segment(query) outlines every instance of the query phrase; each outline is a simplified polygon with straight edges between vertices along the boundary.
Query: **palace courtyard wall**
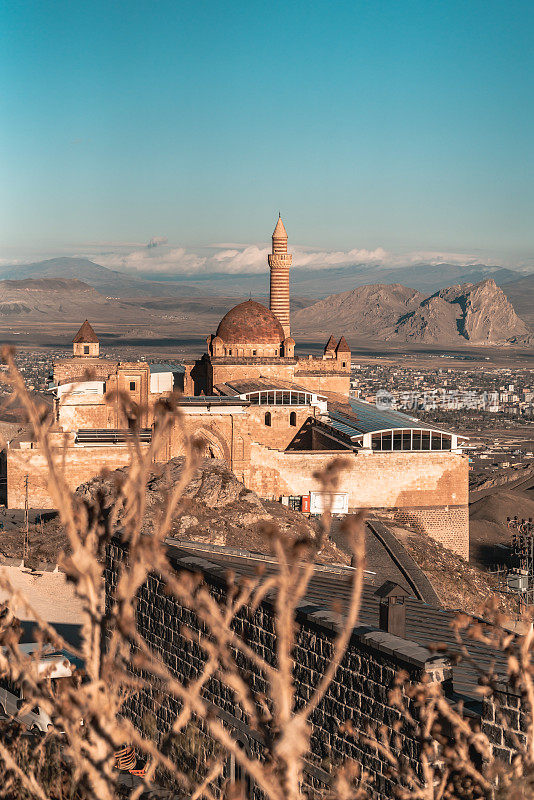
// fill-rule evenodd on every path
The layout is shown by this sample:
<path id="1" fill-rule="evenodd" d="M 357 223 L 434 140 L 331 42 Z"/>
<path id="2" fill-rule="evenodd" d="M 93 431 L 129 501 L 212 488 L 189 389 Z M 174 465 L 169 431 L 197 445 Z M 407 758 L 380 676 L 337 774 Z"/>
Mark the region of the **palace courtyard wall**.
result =
<path id="1" fill-rule="evenodd" d="M 283 496 L 304 496 L 321 488 L 316 476 L 336 458 L 341 458 L 345 466 L 340 474 L 338 491 L 348 493 L 350 510 L 363 509 L 375 510 L 402 524 L 428 534 L 443 545 L 467 559 L 469 554 L 468 483 L 468 460 L 466 456 L 449 452 L 411 452 L 368 453 L 333 450 L 285 450 L 309 417 L 309 409 L 294 409 L 297 416 L 295 427 L 288 424 L 291 407 L 269 407 L 271 425 L 265 425 L 266 406 L 249 407 L 245 413 L 188 415 L 186 426 L 189 434 L 205 443 L 205 455 L 224 460 L 241 481 L 263 498 L 278 499 Z M 23 442 L 7 449 L 7 499 L 9 508 L 23 508 L 25 499 L 25 478 L 28 474 L 30 505 L 49 509 L 53 505 L 47 487 L 47 465 L 44 455 L 34 443 Z M 64 440 L 57 434 L 57 455 L 63 462 L 66 481 L 72 490 L 99 474 L 105 468 L 114 469 L 126 466 L 130 459 L 129 447 L 122 445 L 76 447 L 72 434 Z M 164 462 L 183 453 L 183 437 L 181 425 L 176 422 L 167 445 L 158 452 L 158 461 Z"/>
<path id="2" fill-rule="evenodd" d="M 245 479 L 246 486 L 266 498 L 278 498 L 284 495 L 306 495 L 321 488 L 314 476 L 325 469 L 336 457 L 341 458 L 346 466 L 341 470 L 338 491 L 349 493 L 349 510 L 366 509 L 384 511 L 388 516 L 404 525 L 411 524 L 418 530 L 431 536 L 445 546 L 468 560 L 469 554 L 468 480 L 468 456 L 443 451 L 415 452 L 361 453 L 330 451 L 292 451 L 280 452 L 257 443 L 251 443 L 250 470 Z"/>
<path id="3" fill-rule="evenodd" d="M 28 499 L 30 508 L 54 508 L 55 504 L 50 495 L 48 487 L 48 467 L 44 452 L 36 447 L 25 447 L 21 448 L 9 448 L 7 452 L 7 508 L 24 508 L 25 500 L 25 480 L 28 475 Z M 57 463 L 61 466 L 63 476 L 69 488 L 73 491 L 83 483 L 92 479 L 104 469 L 113 470 L 127 466 L 131 460 L 129 446 L 116 446 L 82 447 L 70 446 L 62 447 L 58 444 L 55 450 Z"/>

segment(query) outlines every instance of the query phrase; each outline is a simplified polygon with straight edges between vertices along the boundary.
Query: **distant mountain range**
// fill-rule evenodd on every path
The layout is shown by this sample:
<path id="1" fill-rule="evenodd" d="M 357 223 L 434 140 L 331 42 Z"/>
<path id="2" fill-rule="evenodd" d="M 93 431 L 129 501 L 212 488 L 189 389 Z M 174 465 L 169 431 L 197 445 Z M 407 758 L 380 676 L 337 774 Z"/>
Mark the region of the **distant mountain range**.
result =
<path id="1" fill-rule="evenodd" d="M 473 344 L 514 342 L 520 345 L 532 344 L 527 323 L 534 327 L 534 275 L 520 276 L 512 271 L 479 265 L 475 268 L 442 265 L 391 270 L 353 268 L 349 291 L 334 293 L 316 303 L 311 293 L 347 281 L 350 270 L 291 271 L 293 330 L 300 335 L 328 334 L 340 331 L 355 341 L 364 338 L 404 342 Z M 210 331 L 237 299 L 250 294 L 267 303 L 266 275 L 217 276 L 210 280 L 168 281 L 149 281 L 101 266 L 86 259 L 60 258 L 0 270 L 0 319 L 11 322 L 41 319 L 80 322 L 87 317 L 97 322 L 118 322 L 135 325 L 169 326 L 184 333 L 204 333 Z M 466 271 L 476 275 L 492 270 L 495 277 L 444 284 L 450 273 Z M 377 281 L 360 285 L 366 273 L 391 278 L 393 282 Z M 397 280 L 405 273 L 418 280 L 411 289 Z M 439 285 L 431 290 L 419 287 L 426 285 Z M 303 285 L 303 275 L 307 275 L 307 286 Z"/>
<path id="2" fill-rule="evenodd" d="M 30 322 L 56 323 L 71 322 L 78 325 L 87 317 L 94 323 L 118 323 L 136 327 L 150 325 L 155 331 L 172 330 L 177 333 L 199 333 L 203 335 L 215 328 L 220 320 L 236 303 L 236 298 L 212 297 L 185 298 L 175 297 L 133 297 L 120 299 L 112 296 L 105 296 L 88 284 L 75 278 L 52 278 L 43 277 L 18 280 L 0 280 L 0 321 L 14 326 Z M 304 303 L 298 299 L 291 303 L 293 309 L 303 308 Z"/>
<path id="3" fill-rule="evenodd" d="M 54 278 L 77 279 L 84 282 L 98 291 L 104 296 L 126 298 L 176 296 L 200 297 L 206 294 L 205 290 L 192 286 L 181 284 L 169 284 L 161 282 L 149 281 L 118 271 L 109 269 L 84 258 L 56 258 L 30 264 L 12 266 L 0 268 L 0 279 L 11 279 L 16 280 L 40 278 Z"/>
<path id="4" fill-rule="evenodd" d="M 28 319 L 54 322 L 63 321 L 82 321 L 88 317 L 99 320 L 103 319 L 128 321 L 134 317 L 137 321 L 140 316 L 149 319 L 149 314 L 140 309 L 133 312 L 132 308 L 124 302 L 108 299 L 86 283 L 77 279 L 59 278 L 38 278 L 19 280 L 0 280 L 0 319 L 11 322 L 18 322 Z"/>
<path id="5" fill-rule="evenodd" d="M 512 303 L 519 316 L 529 324 L 534 327 L 534 273 L 521 278 L 511 283 L 506 284 L 505 291 L 507 296 Z"/>
<path id="6" fill-rule="evenodd" d="M 19 279 L 46 277 L 75 278 L 85 282 L 106 296 L 125 298 L 158 297 L 243 297 L 251 292 L 256 296 L 266 297 L 268 293 L 268 269 L 261 273 L 218 274 L 201 276 L 162 276 L 159 280 L 147 275 L 138 276 L 104 267 L 84 258 L 56 258 L 31 264 L 10 266 L 0 269 L 0 279 Z M 359 286 L 371 284 L 401 284 L 429 294 L 453 284 L 476 283 L 487 278 L 493 278 L 499 286 L 507 286 L 514 281 L 523 280 L 523 275 L 512 270 L 480 264 L 471 266 L 461 266 L 454 264 L 419 265 L 390 269 L 385 269 L 375 265 L 358 265 L 336 268 L 310 270 L 294 267 L 291 271 L 291 284 L 292 296 L 311 299 L 325 297 L 325 286 L 329 292 L 347 291 Z"/>
<path id="7" fill-rule="evenodd" d="M 359 287 L 351 291 L 332 295 L 294 314 L 292 323 L 295 334 L 320 333 L 324 336 L 342 331 L 349 339 L 369 338 L 387 341 L 452 344 L 496 344 L 513 343 L 524 346 L 534 341 L 525 322 L 519 318 L 503 291 L 492 278 L 474 284 L 470 283 L 452 286 L 438 291 L 429 296 L 419 291 L 396 284 L 376 284 Z"/>
<path id="8" fill-rule="evenodd" d="M 343 292 L 359 286 L 373 284 L 401 284 L 429 294 L 453 284 L 476 283 L 487 278 L 493 278 L 498 286 L 503 286 L 522 277 L 521 273 L 509 269 L 478 264 L 471 266 L 444 263 L 436 265 L 422 264 L 404 267 L 385 269 L 376 265 L 363 265 L 331 269 L 312 270 L 292 269 L 290 278 L 293 294 L 305 297 L 323 297 L 326 289 L 331 292 Z"/>

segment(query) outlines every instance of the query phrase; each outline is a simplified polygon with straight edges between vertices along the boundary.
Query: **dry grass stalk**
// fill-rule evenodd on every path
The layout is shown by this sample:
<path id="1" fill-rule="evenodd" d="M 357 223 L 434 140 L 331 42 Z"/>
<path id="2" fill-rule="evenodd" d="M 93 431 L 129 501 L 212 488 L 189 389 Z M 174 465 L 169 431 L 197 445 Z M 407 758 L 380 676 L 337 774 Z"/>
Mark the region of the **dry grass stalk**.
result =
<path id="1" fill-rule="evenodd" d="M 33 402 L 14 363 L 13 352 L 3 350 L 8 372 L 3 376 L 22 403 L 48 467 L 48 488 L 68 538 L 71 552 L 61 563 L 83 606 L 82 643 L 78 654 L 85 661 L 86 679 L 61 694 L 54 693 L 50 682 L 37 679 L 36 660 L 21 653 L 13 609 L 26 601 L 13 591 L 2 613 L 0 633 L 5 650 L 0 656 L 0 672 L 25 683 L 29 704 L 40 705 L 54 717 L 55 730 L 62 730 L 62 756 L 69 766 L 74 796 L 99 800 L 115 800 L 119 795 L 113 752 L 129 742 L 151 763 L 146 775 L 132 795 L 134 800 L 163 772 L 172 779 L 184 798 L 214 800 L 229 755 L 269 800 L 302 800 L 303 772 L 310 748 L 311 716 L 323 700 L 343 658 L 359 614 L 364 564 L 364 517 L 347 517 L 345 531 L 353 553 L 354 575 L 349 603 L 340 613 L 332 660 L 307 703 L 296 706 L 293 651 L 297 633 L 297 610 L 308 589 L 316 558 L 330 527 L 329 508 L 323 514 L 321 534 L 313 541 L 287 542 L 274 528 L 266 529 L 278 562 L 278 573 L 230 583 L 224 600 L 216 599 L 200 578 L 189 573 L 177 574 L 168 560 L 165 544 L 174 517 L 180 510 L 183 493 L 197 466 L 201 450 L 181 426 L 185 457 L 181 480 L 169 489 L 166 505 L 151 536 L 142 535 L 147 483 L 157 455 L 173 425 L 180 424 L 180 412 L 173 398 L 157 403 L 152 441 L 148 446 L 131 437 L 129 469 L 117 480 L 113 499 L 97 494 L 93 501 L 83 500 L 69 489 L 64 470 L 64 448 L 52 446 L 53 417 Z M 400 710 L 421 752 L 420 770 L 413 770 L 399 751 L 400 735 L 387 738 L 385 730 L 369 731 L 364 740 L 387 760 L 401 799 L 425 800 L 489 797 L 498 777 L 501 786 L 509 786 L 532 771 L 534 747 L 532 722 L 528 730 L 527 744 L 512 771 L 501 769 L 492 759 L 488 741 L 463 714 L 446 700 L 440 685 L 426 682 L 413 686 L 401 674 L 390 693 L 390 703 Z M 205 655 L 204 670 L 195 680 L 183 683 L 149 646 L 136 627 L 137 593 L 152 572 L 160 576 L 171 596 L 194 612 L 204 629 L 198 641 Z M 135 728 L 122 712 L 126 698 L 149 685 L 177 699 L 181 705 L 167 737 L 160 740 Z M 214 676 L 228 686 L 252 729 L 263 738 L 266 754 L 261 760 L 247 753 L 221 719 L 213 713 L 202 692 Z M 255 611 L 267 596 L 273 598 L 276 636 L 276 666 L 266 660 L 233 628 L 236 617 L 245 608 Z M 185 736 L 195 722 L 199 720 L 216 747 L 203 775 L 191 774 L 172 759 L 167 744 L 175 737 Z M 17 754 L 1 742 L 0 759 L 8 791 L 39 798 L 62 796 L 63 787 L 44 788 L 35 771 L 24 771 L 17 761 Z M 532 633 L 514 650 L 514 639 L 505 636 L 497 643 L 509 656 L 509 677 L 533 712 Z M 120 576 L 115 597 L 106 610 L 101 607 L 103 553 L 112 536 L 119 533 L 128 546 L 129 563 Z M 350 759 L 332 773 L 330 796 L 358 800 L 366 794 L 367 775 Z M 238 656 L 244 656 L 264 677 L 270 690 L 262 697 L 251 688 L 238 664 Z M 42 642 L 73 650 L 26 602 L 27 611 L 36 617 Z M 326 492 L 334 492 L 344 463 L 337 459 L 319 477 Z M 138 412 L 124 396 L 118 397 L 124 415 L 133 419 Z M 237 796 L 241 788 L 226 781 L 224 791 L 228 797 Z M 473 637 L 488 637 L 488 632 L 472 629 Z M 487 676 L 486 690 L 491 692 L 494 676 Z M 2 588 L 10 589 L 5 577 L 1 579 Z"/>

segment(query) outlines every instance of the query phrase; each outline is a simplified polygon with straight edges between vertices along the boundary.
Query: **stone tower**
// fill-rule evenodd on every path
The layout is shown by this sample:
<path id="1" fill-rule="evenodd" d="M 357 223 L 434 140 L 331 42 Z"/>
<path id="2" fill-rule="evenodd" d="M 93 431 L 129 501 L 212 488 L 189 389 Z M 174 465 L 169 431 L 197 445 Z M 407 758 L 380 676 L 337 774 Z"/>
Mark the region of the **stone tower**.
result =
<path id="1" fill-rule="evenodd" d="M 290 337 L 290 306 L 289 283 L 289 270 L 292 263 L 292 255 L 287 252 L 288 237 L 280 215 L 272 236 L 272 253 L 267 256 L 270 269 L 270 309 L 279 320 L 283 328 L 286 339 Z"/>
<path id="2" fill-rule="evenodd" d="M 82 357 L 99 358 L 99 340 L 87 319 L 86 319 L 77 333 L 73 340 L 73 355 L 76 357 Z"/>

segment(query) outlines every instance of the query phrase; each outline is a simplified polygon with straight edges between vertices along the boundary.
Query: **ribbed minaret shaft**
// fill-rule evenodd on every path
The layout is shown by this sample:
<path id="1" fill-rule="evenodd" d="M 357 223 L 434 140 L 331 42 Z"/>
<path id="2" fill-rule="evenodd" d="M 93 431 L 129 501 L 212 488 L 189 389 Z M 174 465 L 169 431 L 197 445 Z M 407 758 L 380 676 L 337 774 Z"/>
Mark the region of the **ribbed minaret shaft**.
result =
<path id="1" fill-rule="evenodd" d="M 267 256 L 270 269 L 270 309 L 279 320 L 284 330 L 286 339 L 290 337 L 290 305 L 289 282 L 289 272 L 292 262 L 292 255 L 287 252 L 288 237 L 280 215 L 272 236 L 272 253 Z"/>

